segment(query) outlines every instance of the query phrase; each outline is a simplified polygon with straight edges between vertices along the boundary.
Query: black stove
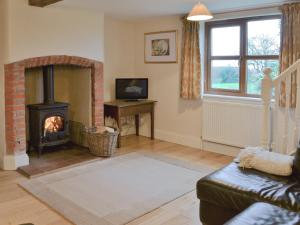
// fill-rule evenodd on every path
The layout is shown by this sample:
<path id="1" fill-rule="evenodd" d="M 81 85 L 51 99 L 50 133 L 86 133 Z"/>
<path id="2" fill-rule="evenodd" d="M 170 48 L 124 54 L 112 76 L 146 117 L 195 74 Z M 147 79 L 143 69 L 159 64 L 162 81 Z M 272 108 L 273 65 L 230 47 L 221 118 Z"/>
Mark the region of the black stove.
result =
<path id="1" fill-rule="evenodd" d="M 69 103 L 54 102 L 54 65 L 43 66 L 43 76 L 44 98 L 44 103 L 40 104 L 35 104 L 27 105 L 29 112 L 29 148 L 34 147 L 38 151 L 38 155 L 40 156 L 44 147 L 61 145 L 69 142 L 69 124 L 68 111 Z"/>

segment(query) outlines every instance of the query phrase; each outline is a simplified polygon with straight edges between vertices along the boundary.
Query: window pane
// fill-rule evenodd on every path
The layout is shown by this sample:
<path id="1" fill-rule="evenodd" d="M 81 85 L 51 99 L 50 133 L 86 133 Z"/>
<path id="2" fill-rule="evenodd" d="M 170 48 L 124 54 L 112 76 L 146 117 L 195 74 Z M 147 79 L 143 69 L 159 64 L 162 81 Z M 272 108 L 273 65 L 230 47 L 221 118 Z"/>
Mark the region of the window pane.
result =
<path id="1" fill-rule="evenodd" d="M 240 27 L 238 26 L 232 26 L 234 27 L 229 27 L 213 28 L 212 31 L 212 56 L 236 56 L 240 55 Z"/>
<path id="2" fill-rule="evenodd" d="M 252 21 L 248 22 L 248 55 L 279 55 L 280 49 L 280 32 L 281 20 L 279 19 L 271 19 L 273 20 L 268 20 Z"/>
<path id="3" fill-rule="evenodd" d="M 273 79 L 278 75 L 279 71 L 279 61 L 277 60 L 248 60 L 247 63 L 247 94 L 258 95 L 262 94 L 261 93 L 261 79 L 262 81 L 264 75 L 263 73 L 263 69 L 267 67 L 271 67 L 272 71 L 271 75 Z"/>
<path id="4" fill-rule="evenodd" d="M 218 89 L 234 90 L 238 90 L 240 89 L 239 84 L 239 79 L 240 81 L 239 74 L 239 61 L 237 60 L 212 60 L 211 71 L 211 88 Z"/>

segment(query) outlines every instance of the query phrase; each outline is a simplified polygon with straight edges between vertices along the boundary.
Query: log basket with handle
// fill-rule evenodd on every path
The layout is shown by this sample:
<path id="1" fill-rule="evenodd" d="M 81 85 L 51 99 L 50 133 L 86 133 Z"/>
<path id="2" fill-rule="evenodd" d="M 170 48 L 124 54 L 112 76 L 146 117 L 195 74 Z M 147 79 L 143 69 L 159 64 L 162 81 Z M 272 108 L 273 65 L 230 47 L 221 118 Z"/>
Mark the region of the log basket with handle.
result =
<path id="1" fill-rule="evenodd" d="M 114 131 L 115 132 L 102 131 L 105 130 L 105 127 L 86 127 L 87 138 L 87 142 L 89 147 L 90 152 L 94 155 L 101 157 L 109 157 L 113 155 L 116 151 L 117 140 L 118 138 L 119 132 L 120 134 L 119 129 L 113 127 Z"/>

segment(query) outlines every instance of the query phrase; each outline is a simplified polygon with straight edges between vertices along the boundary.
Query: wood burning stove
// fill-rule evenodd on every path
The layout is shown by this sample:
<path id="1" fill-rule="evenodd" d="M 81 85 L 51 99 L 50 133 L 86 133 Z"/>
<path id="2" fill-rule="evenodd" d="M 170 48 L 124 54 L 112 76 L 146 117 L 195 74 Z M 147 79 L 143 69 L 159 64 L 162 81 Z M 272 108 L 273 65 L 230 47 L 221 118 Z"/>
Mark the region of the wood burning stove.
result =
<path id="1" fill-rule="evenodd" d="M 44 147 L 49 146 L 55 146 L 67 143 L 69 140 L 69 136 L 68 103 L 62 103 L 54 101 L 54 65 L 48 66 L 43 66 L 43 76 L 44 98 L 44 103 L 40 104 L 36 104 L 28 105 L 29 115 L 29 148 L 34 147 L 38 152 L 39 156 L 40 156 Z"/>

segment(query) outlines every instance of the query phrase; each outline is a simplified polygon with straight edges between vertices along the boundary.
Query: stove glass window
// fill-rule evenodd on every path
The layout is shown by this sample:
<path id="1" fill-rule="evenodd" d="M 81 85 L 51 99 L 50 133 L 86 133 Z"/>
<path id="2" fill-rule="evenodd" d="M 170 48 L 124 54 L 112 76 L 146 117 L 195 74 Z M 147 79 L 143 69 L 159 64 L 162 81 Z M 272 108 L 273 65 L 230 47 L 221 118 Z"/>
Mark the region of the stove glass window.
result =
<path id="1" fill-rule="evenodd" d="M 44 127 L 44 136 L 45 136 L 50 133 L 54 133 L 59 132 L 64 130 L 64 118 L 60 116 L 51 116 L 53 117 L 49 117 L 45 120 Z"/>

